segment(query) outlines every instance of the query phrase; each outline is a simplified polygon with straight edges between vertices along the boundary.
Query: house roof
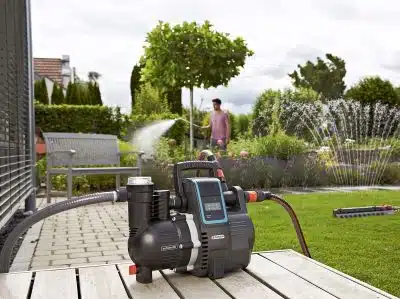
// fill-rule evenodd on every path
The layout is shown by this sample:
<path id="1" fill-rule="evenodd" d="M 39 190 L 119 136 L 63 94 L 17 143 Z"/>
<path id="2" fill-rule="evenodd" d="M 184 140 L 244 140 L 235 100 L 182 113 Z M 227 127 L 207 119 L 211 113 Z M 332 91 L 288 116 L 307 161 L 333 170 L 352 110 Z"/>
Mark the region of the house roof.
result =
<path id="1" fill-rule="evenodd" d="M 62 85 L 62 60 L 57 58 L 34 58 L 33 67 L 34 65 L 34 72 L 40 76 L 41 78 L 46 77 L 55 82 L 61 85 Z"/>

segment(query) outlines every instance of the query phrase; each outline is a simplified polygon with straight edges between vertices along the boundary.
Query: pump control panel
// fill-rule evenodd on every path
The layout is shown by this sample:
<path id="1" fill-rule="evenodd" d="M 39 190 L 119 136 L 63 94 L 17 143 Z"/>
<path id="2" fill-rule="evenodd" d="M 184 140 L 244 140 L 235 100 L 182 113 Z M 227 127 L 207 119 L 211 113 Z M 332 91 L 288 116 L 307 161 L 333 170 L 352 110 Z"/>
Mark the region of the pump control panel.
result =
<path id="1" fill-rule="evenodd" d="M 201 219 L 204 224 L 212 224 L 225 223 L 228 221 L 226 207 L 220 180 L 217 178 L 204 178 L 200 177 L 198 178 L 191 178 L 185 179 L 185 185 L 191 188 L 185 188 L 186 190 L 189 189 L 197 200 L 199 207 Z"/>

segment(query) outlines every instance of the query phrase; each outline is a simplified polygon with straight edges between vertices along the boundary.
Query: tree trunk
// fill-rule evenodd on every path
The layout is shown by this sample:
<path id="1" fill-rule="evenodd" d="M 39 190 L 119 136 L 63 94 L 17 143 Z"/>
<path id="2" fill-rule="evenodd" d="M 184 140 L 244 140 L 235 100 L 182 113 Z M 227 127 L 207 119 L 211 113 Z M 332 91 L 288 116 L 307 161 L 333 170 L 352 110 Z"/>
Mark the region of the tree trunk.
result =
<path id="1" fill-rule="evenodd" d="M 193 128 L 193 87 L 191 87 L 190 90 L 190 105 L 189 112 L 190 118 L 190 154 L 191 160 L 193 157 L 193 146 L 194 142 L 193 137 L 194 139 Z"/>

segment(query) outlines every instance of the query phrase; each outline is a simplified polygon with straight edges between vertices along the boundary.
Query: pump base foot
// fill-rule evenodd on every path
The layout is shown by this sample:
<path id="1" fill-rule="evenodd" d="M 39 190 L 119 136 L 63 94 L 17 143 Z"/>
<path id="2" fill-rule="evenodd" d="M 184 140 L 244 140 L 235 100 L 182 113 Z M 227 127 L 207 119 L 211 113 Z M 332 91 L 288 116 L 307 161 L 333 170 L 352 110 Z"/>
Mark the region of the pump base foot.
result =
<path id="1" fill-rule="evenodd" d="M 138 268 L 138 272 L 136 275 L 136 281 L 140 283 L 147 284 L 152 282 L 152 271 L 150 268 L 146 267 L 140 267 Z"/>

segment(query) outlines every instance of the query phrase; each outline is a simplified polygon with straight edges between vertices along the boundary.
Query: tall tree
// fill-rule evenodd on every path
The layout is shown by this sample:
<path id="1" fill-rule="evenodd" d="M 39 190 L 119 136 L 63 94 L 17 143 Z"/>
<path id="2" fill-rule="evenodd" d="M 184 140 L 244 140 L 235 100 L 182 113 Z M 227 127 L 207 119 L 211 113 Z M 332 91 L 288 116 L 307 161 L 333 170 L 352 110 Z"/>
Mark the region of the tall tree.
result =
<path id="1" fill-rule="evenodd" d="M 61 102 L 59 90 L 61 87 L 57 86 L 59 85 L 55 83 L 53 86 L 51 97 L 51 104 L 53 105 L 57 105 L 61 104 Z"/>
<path id="2" fill-rule="evenodd" d="M 345 61 L 337 56 L 327 53 L 325 56 L 327 60 L 326 62 L 318 56 L 316 64 L 308 60 L 305 65 L 298 65 L 299 71 L 294 71 L 288 75 L 292 80 L 293 85 L 297 88 L 303 87 L 304 88 L 310 88 L 319 93 L 324 101 L 332 99 L 337 99 L 342 97 L 346 88 L 344 80 L 346 73 Z"/>
<path id="3" fill-rule="evenodd" d="M 79 95 L 79 83 L 72 83 L 68 86 L 67 91 L 67 99 L 66 104 L 73 105 L 80 105 L 81 103 Z"/>
<path id="4" fill-rule="evenodd" d="M 34 92 L 35 100 L 43 104 L 47 104 L 49 103 L 49 99 L 48 94 L 47 87 L 44 79 L 40 79 L 42 80 L 35 81 L 34 88 Z"/>
<path id="5" fill-rule="evenodd" d="M 93 105 L 98 105 L 102 106 L 103 105 L 102 98 L 100 90 L 98 83 L 95 83 L 94 86 L 93 91 L 94 89 L 94 98 Z"/>
<path id="6" fill-rule="evenodd" d="M 144 65 L 142 64 L 144 63 L 138 63 L 133 67 L 130 80 L 131 101 L 131 105 L 132 111 L 135 106 L 135 103 L 136 95 L 139 91 L 140 93 L 141 79 L 141 71 Z"/>
<path id="7" fill-rule="evenodd" d="M 153 85 L 163 89 L 176 88 L 188 88 L 190 92 L 190 151 L 193 152 L 193 91 L 195 87 L 207 89 L 211 87 L 217 87 L 221 85 L 227 86 L 231 78 L 240 74 L 241 69 L 244 65 L 246 58 L 253 55 L 253 51 L 247 48 L 245 41 L 240 37 L 230 39 L 229 34 L 215 31 L 212 25 L 207 21 L 200 25 L 195 22 L 186 22 L 173 26 L 168 23 L 160 21 L 158 25 L 147 35 L 146 40 L 147 44 L 144 48 L 145 65 L 142 71 L 143 81 L 149 81 Z"/>

